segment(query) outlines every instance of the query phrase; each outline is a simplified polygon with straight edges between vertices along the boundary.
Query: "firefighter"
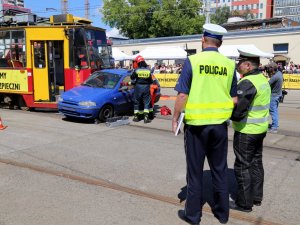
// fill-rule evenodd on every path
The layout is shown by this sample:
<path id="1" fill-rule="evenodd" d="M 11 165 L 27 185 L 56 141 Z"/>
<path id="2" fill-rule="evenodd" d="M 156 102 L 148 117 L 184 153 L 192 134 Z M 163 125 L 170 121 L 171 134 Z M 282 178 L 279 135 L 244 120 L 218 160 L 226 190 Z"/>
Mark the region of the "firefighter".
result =
<path id="1" fill-rule="evenodd" d="M 134 70 L 131 76 L 131 79 L 135 82 L 134 97 L 134 116 L 133 121 L 136 122 L 140 121 L 142 117 L 143 114 L 144 117 L 144 123 L 148 123 L 151 122 L 149 115 L 151 103 L 150 90 L 150 86 L 152 83 L 151 71 L 147 68 L 148 66 L 145 61 L 143 57 L 139 55 L 134 61 Z M 140 109 L 140 105 L 142 105 L 144 109 Z"/>

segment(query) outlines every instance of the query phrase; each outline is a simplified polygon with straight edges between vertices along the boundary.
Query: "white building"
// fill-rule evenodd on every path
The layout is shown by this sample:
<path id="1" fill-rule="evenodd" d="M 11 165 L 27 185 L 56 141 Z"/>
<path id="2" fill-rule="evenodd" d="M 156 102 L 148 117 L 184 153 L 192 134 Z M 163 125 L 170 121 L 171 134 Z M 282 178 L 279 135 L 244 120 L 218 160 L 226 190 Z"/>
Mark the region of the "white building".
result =
<path id="1" fill-rule="evenodd" d="M 265 52 L 272 53 L 277 57 L 291 59 L 295 64 L 300 64 L 300 55 L 299 57 L 300 47 L 299 43 L 300 37 L 300 25 L 295 27 L 267 28 L 254 30 L 229 32 L 223 39 L 223 45 L 237 45 L 254 44 L 256 47 Z M 201 40 L 202 34 L 194 35 L 170 37 L 153 38 L 143 39 L 136 39 L 113 41 L 113 46 L 118 48 L 127 55 L 133 55 L 138 53 L 147 47 L 166 46 L 179 46 L 186 50 L 188 54 L 194 54 L 202 51 L 201 46 Z M 261 63 L 266 63 L 269 61 L 265 59 Z M 148 63 L 153 64 L 153 61 Z"/>

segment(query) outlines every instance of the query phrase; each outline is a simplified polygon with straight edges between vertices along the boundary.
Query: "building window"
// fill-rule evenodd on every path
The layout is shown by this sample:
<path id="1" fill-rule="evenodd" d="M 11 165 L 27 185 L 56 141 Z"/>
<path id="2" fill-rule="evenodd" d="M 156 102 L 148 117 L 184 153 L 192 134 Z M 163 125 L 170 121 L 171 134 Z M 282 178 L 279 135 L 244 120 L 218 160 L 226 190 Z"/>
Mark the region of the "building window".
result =
<path id="1" fill-rule="evenodd" d="M 263 3 L 261 3 L 260 6 L 261 9 L 263 9 Z"/>
<path id="2" fill-rule="evenodd" d="M 257 9 L 259 9 L 259 3 L 257 3 L 256 6 Z"/>
<path id="3" fill-rule="evenodd" d="M 260 18 L 264 17 L 263 16 L 263 13 L 260 13 Z"/>
<path id="4" fill-rule="evenodd" d="M 278 44 L 273 44 L 273 52 L 276 53 L 288 53 L 288 43 L 282 43 Z"/>

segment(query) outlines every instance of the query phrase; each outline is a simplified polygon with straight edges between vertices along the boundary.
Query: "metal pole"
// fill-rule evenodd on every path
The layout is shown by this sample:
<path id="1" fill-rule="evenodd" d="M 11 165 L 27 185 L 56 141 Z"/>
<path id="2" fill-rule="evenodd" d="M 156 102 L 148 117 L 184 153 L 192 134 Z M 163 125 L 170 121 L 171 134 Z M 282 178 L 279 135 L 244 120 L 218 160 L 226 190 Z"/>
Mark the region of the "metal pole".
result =
<path id="1" fill-rule="evenodd" d="M 85 18 L 89 19 L 89 14 L 90 16 L 89 9 L 90 9 L 89 0 L 85 0 Z"/>
<path id="2" fill-rule="evenodd" d="M 210 23 L 210 8 L 211 0 L 206 0 L 206 2 L 205 0 L 206 4 L 205 10 L 206 12 L 205 11 L 206 19 L 205 23 Z"/>

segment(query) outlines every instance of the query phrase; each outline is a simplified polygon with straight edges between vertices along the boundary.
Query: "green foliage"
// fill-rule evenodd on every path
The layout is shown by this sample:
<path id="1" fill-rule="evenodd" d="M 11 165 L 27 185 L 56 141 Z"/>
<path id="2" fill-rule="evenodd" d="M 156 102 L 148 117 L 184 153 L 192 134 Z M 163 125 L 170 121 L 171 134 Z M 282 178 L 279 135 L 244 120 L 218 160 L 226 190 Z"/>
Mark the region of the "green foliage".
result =
<path id="1" fill-rule="evenodd" d="M 254 19 L 254 16 L 250 9 L 247 7 L 245 11 L 242 16 L 247 20 L 252 19 Z"/>
<path id="2" fill-rule="evenodd" d="M 211 21 L 212 23 L 221 24 L 219 25 L 226 23 L 228 19 L 230 16 L 230 8 L 228 6 L 225 6 L 217 8 L 215 13 L 214 14 L 213 13 L 211 17 Z"/>
<path id="3" fill-rule="evenodd" d="M 244 19 L 248 20 L 250 19 L 254 19 L 254 16 L 250 9 L 247 7 L 245 11 L 242 12 L 235 10 L 231 12 L 231 16 L 244 18 Z"/>
<path id="4" fill-rule="evenodd" d="M 154 0 L 103 0 L 103 6 L 102 13 L 104 22 L 110 26 L 119 29 L 122 34 L 130 38 L 143 38 L 158 37 L 173 36 L 197 34 L 202 33 L 202 26 L 205 20 L 204 16 L 198 14 L 202 5 L 199 0 L 160 0 L 162 1 Z"/>

